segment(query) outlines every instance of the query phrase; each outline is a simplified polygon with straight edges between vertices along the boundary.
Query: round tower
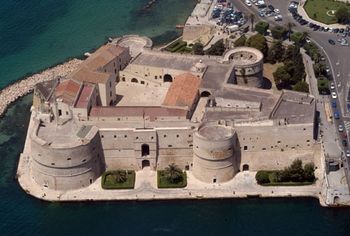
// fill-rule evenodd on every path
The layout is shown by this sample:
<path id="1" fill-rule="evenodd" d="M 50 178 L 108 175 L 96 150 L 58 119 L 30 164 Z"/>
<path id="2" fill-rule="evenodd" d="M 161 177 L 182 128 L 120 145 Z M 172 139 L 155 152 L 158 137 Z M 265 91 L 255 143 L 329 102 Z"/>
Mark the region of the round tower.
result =
<path id="1" fill-rule="evenodd" d="M 249 47 L 237 47 L 225 53 L 224 57 L 224 61 L 232 61 L 234 65 L 235 83 L 242 86 L 257 87 L 259 88 L 262 87 L 263 81 L 263 54 L 257 49 Z"/>
<path id="2" fill-rule="evenodd" d="M 203 125 L 195 132 L 193 141 L 194 145 L 193 174 L 196 178 L 204 182 L 211 183 L 222 183 L 231 180 L 238 171 L 234 154 L 236 145 L 237 136 L 232 128 L 220 125 L 210 125 Z"/>

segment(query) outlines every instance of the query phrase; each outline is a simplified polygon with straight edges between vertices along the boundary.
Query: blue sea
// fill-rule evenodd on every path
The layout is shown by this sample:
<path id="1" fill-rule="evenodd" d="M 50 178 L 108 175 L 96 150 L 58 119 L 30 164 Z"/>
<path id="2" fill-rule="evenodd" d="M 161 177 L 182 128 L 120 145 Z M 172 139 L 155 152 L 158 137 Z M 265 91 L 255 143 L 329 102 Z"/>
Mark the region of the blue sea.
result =
<path id="1" fill-rule="evenodd" d="M 19 154 L 23 148 L 29 117 L 29 111 L 32 97 L 29 95 L 14 103 L 0 122 L 0 236 L 11 235 L 112 235 L 239 235 L 315 235 L 320 236 L 327 235 L 350 236 L 350 209 L 328 209 L 320 207 L 316 199 L 259 199 L 135 202 L 48 203 L 30 197 L 20 188 L 15 178 Z M 136 33 L 149 36 L 157 43 L 164 43 L 178 36 L 180 32 L 175 30 L 175 25 L 183 23 L 191 11 L 196 1 L 192 0 L 158 0 L 149 10 L 142 10 L 148 2 L 143 0 L 25 0 L 0 0 L 0 87 L 4 87 L 29 73 L 33 73 L 95 48 L 106 41 L 107 37 Z"/>

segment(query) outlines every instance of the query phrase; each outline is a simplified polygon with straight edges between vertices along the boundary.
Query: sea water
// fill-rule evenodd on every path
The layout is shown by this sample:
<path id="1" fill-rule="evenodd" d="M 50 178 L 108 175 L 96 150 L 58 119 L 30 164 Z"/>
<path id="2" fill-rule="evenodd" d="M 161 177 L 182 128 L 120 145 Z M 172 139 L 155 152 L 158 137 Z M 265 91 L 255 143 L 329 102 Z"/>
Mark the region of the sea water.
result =
<path id="1" fill-rule="evenodd" d="M 28 95 L 14 104 L 0 121 L 0 236 L 9 235 L 162 235 L 287 235 L 327 235 L 350 236 L 350 209 L 330 209 L 320 207 L 317 199 L 249 199 L 180 201 L 128 202 L 50 203 L 38 200 L 26 194 L 19 186 L 15 178 L 18 158 L 24 144 L 32 96 Z M 26 0 L 0 0 L 0 77 L 1 85 L 5 86 L 28 73 L 37 71 L 63 61 L 67 58 L 78 55 L 97 47 L 110 36 L 134 33 L 143 34 L 151 37 L 158 43 L 166 42 L 177 36 L 179 32 L 174 29 L 175 25 L 184 22 L 195 2 L 191 0 L 158 0 L 154 6 L 146 11 L 142 10 L 148 1 L 134 0 L 79 0 Z"/>

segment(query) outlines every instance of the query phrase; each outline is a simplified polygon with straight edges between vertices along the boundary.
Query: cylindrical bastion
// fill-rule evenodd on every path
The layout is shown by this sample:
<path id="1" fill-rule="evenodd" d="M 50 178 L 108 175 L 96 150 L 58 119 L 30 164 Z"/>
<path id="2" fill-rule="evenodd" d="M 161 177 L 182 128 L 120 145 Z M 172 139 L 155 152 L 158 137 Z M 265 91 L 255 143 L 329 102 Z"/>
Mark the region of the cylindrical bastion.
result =
<path id="1" fill-rule="evenodd" d="M 234 156 L 237 136 L 233 129 L 229 127 L 218 125 L 203 125 L 195 132 L 193 141 L 194 143 L 193 174 L 196 178 L 204 182 L 211 183 L 219 183 L 228 181 L 232 179 L 238 170 L 235 164 Z"/>

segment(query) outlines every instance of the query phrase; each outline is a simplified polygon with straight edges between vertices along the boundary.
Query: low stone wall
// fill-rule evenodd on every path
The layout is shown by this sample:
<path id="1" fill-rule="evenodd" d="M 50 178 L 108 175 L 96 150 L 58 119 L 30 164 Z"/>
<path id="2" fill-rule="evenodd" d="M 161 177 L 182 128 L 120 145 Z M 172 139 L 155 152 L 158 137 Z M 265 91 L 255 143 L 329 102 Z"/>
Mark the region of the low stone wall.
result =
<path id="1" fill-rule="evenodd" d="M 40 82 L 47 81 L 59 76 L 63 77 L 66 76 L 75 70 L 83 61 L 78 59 L 73 59 L 67 62 L 48 69 L 42 72 L 28 77 L 15 83 L 8 86 L 0 91 L 0 117 L 3 116 L 8 106 L 19 98 L 27 94 L 32 91 L 35 85 Z"/>

